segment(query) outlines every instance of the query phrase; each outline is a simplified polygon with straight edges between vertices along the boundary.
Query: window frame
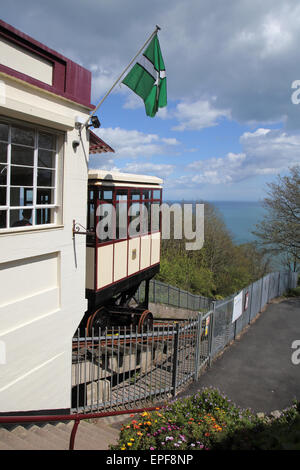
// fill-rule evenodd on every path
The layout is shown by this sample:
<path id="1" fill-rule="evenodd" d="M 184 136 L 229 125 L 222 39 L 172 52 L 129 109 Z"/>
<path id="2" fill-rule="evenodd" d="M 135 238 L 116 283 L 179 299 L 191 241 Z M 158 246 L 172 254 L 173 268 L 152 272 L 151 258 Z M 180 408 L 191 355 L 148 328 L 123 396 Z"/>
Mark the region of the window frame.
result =
<path id="1" fill-rule="evenodd" d="M 8 134 L 7 141 L 0 140 L 0 144 L 7 144 L 7 156 L 6 163 L 0 163 L 7 168 L 6 180 L 6 184 L 1 184 L 0 188 L 6 188 L 6 205 L 0 205 L 0 211 L 5 211 L 6 223 L 6 227 L 0 227 L 0 234 L 21 231 L 36 230 L 60 226 L 62 222 L 62 199 L 63 155 L 64 133 L 56 130 L 32 123 L 4 117 L 0 115 L 0 123 L 8 126 Z M 33 186 L 12 184 L 11 176 L 12 172 L 12 168 L 32 168 L 33 172 Z M 34 142 L 33 146 L 12 142 L 12 128 L 15 126 L 34 131 Z M 28 165 L 12 163 L 12 150 L 13 146 L 33 150 L 33 165 Z M 10 226 L 11 222 L 11 211 L 21 211 L 28 209 L 32 210 L 32 224 L 27 226 Z M 25 193 L 26 189 L 32 189 L 32 204 L 28 205 L 11 205 L 11 191 L 13 188 L 20 189 Z M 47 170 L 54 173 L 51 186 L 38 186 L 38 176 L 39 170 Z M 44 133 L 49 134 L 55 137 L 55 144 L 53 149 L 46 149 L 43 147 L 39 147 L 39 135 Z M 53 156 L 53 160 L 52 167 L 39 166 L 39 150 L 52 152 Z M 38 192 L 43 190 L 47 190 L 53 193 L 52 202 L 43 204 L 37 202 Z M 44 209 L 52 211 L 50 223 L 38 223 L 38 212 Z"/>
<path id="2" fill-rule="evenodd" d="M 102 204 L 111 203 L 116 211 L 117 204 L 127 204 L 127 238 L 116 238 L 116 231 L 115 220 L 113 228 L 114 239 L 99 240 L 96 234 L 96 228 L 100 217 L 96 215 L 95 218 L 95 224 L 94 233 L 88 237 L 87 244 L 88 246 L 92 246 L 96 243 L 97 246 L 103 246 L 109 244 L 117 243 L 157 233 L 161 231 L 161 213 L 159 217 L 159 226 L 158 230 L 152 230 L 151 211 L 151 207 L 153 203 L 157 203 L 161 204 L 162 200 L 162 188 L 156 188 L 144 186 L 140 187 L 128 186 L 98 186 L 92 183 L 88 184 L 88 195 L 90 191 L 94 191 L 93 198 L 88 198 L 88 213 L 90 204 L 93 203 L 97 214 L 98 207 Z M 139 216 L 140 230 L 138 234 L 134 235 L 129 235 L 129 222 L 130 224 L 129 208 L 132 204 L 139 204 Z M 143 230 L 142 206 L 146 203 L 150 203 L 150 225 L 147 221 L 147 229 Z M 119 201 L 115 198 L 118 191 L 127 192 L 127 201 Z M 112 199 L 108 200 L 103 199 L 101 196 L 104 191 L 112 191 Z M 139 193 L 139 199 L 132 199 L 131 194 L 132 192 Z M 143 200 L 143 191 L 148 191 L 149 198 Z M 159 191 L 160 197 L 153 199 L 154 191 Z M 91 230 L 89 223 L 89 218 L 88 216 L 87 231 Z"/>

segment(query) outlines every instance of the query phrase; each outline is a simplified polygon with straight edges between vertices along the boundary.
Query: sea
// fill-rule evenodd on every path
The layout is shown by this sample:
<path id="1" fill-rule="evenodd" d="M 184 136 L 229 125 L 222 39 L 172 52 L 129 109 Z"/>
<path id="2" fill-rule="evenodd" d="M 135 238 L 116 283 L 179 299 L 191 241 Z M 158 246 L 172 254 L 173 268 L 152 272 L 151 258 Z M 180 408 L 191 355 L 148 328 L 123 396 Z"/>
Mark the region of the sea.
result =
<path id="1" fill-rule="evenodd" d="M 236 244 L 241 244 L 255 241 L 257 238 L 253 235 L 252 231 L 255 230 L 255 225 L 262 220 L 263 217 L 266 212 L 261 203 L 257 201 L 206 201 L 210 204 L 214 205 L 222 217 Z M 171 204 L 176 203 L 193 203 L 193 201 L 176 201 L 163 201 Z"/>
<path id="2" fill-rule="evenodd" d="M 226 225 L 233 237 L 235 243 L 240 244 L 255 241 L 256 239 L 252 232 L 256 228 L 255 225 L 262 220 L 264 215 L 266 212 L 260 202 L 254 201 L 247 202 L 245 201 L 208 201 L 216 207 L 221 214 Z"/>

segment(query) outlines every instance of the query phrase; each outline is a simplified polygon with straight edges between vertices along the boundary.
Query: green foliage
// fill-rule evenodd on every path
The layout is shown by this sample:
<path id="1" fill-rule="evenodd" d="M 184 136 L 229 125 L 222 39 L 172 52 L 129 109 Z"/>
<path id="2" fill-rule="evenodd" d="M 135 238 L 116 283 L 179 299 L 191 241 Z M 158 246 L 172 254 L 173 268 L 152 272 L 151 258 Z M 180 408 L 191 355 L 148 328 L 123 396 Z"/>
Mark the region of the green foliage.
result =
<path id="1" fill-rule="evenodd" d="M 300 164 L 290 168 L 290 175 L 281 177 L 279 174 L 276 182 L 267 184 L 268 188 L 267 196 L 263 201 L 263 206 L 266 210 L 266 214 L 261 221 L 256 225 L 256 229 L 253 233 L 260 239 L 260 243 L 269 253 L 280 254 L 286 267 L 290 270 L 297 272 L 300 262 Z"/>
<path id="2" fill-rule="evenodd" d="M 233 240 L 224 223 L 221 216 L 213 206 L 205 203 L 205 239 L 202 250 L 188 251 L 184 248 L 186 240 L 162 240 L 161 261 L 160 273 L 155 277 L 161 281 L 188 291 L 192 293 L 218 299 L 228 296 L 247 286 L 267 273 L 269 269 L 268 261 L 266 261 L 264 254 L 252 243 L 241 245 L 234 244 Z M 173 231 L 171 226 L 171 236 Z"/>
<path id="3" fill-rule="evenodd" d="M 286 294 L 287 297 L 296 297 L 300 296 L 300 287 L 298 287 L 289 289 L 288 290 Z"/>
<path id="4" fill-rule="evenodd" d="M 279 418 L 271 420 L 258 418 L 251 410 L 242 410 L 215 389 L 203 389 L 202 391 L 188 398 L 175 401 L 163 409 L 152 412 L 145 412 L 135 416 L 130 423 L 123 425 L 120 433 L 119 442 L 110 449 L 115 450 L 206 450 L 245 449 L 249 450 L 258 449 L 300 449 L 300 419 L 299 408 L 296 404 L 284 412 Z"/>

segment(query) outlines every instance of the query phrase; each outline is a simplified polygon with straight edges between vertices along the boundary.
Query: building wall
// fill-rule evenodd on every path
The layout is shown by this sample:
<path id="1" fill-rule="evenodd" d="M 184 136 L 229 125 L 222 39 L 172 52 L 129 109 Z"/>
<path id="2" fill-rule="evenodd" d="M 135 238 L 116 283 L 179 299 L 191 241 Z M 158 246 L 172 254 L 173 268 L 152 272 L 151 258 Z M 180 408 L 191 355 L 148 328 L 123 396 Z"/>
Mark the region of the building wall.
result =
<path id="1" fill-rule="evenodd" d="M 72 236 L 73 218 L 85 227 L 86 223 L 86 205 L 88 162 L 88 142 L 86 132 L 82 136 L 82 144 L 74 151 L 72 144 L 73 140 L 78 140 L 78 132 L 74 127 L 76 116 L 88 117 L 90 109 L 77 103 L 70 101 L 0 72 L 0 116 L 21 120 L 29 123 L 46 126 L 50 129 L 62 131 L 62 151 L 60 156 L 63 160 L 62 191 L 62 211 L 58 226 L 52 227 L 0 231 L 0 327 L 0 340 L 2 355 L 0 359 L 0 412 L 26 411 L 70 408 L 71 392 L 71 363 L 72 337 L 87 307 L 85 296 L 85 236 Z"/>

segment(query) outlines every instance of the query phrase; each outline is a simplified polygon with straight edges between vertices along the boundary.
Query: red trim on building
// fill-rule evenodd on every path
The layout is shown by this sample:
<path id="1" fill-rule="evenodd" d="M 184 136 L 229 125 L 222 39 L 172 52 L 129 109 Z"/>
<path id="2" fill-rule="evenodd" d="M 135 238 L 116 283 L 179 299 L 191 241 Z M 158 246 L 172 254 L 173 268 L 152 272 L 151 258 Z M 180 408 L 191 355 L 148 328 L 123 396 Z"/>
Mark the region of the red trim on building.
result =
<path id="1" fill-rule="evenodd" d="M 15 78 L 17 78 L 30 84 L 85 106 L 92 110 L 96 107 L 90 103 L 91 95 L 91 72 L 70 60 L 8 24 L 0 19 L 0 37 L 1 37 L 12 44 L 21 48 L 25 51 L 35 55 L 52 64 L 53 68 L 53 81 L 51 86 L 36 79 L 8 67 L 4 65 L 0 64 L 0 71 Z"/>

